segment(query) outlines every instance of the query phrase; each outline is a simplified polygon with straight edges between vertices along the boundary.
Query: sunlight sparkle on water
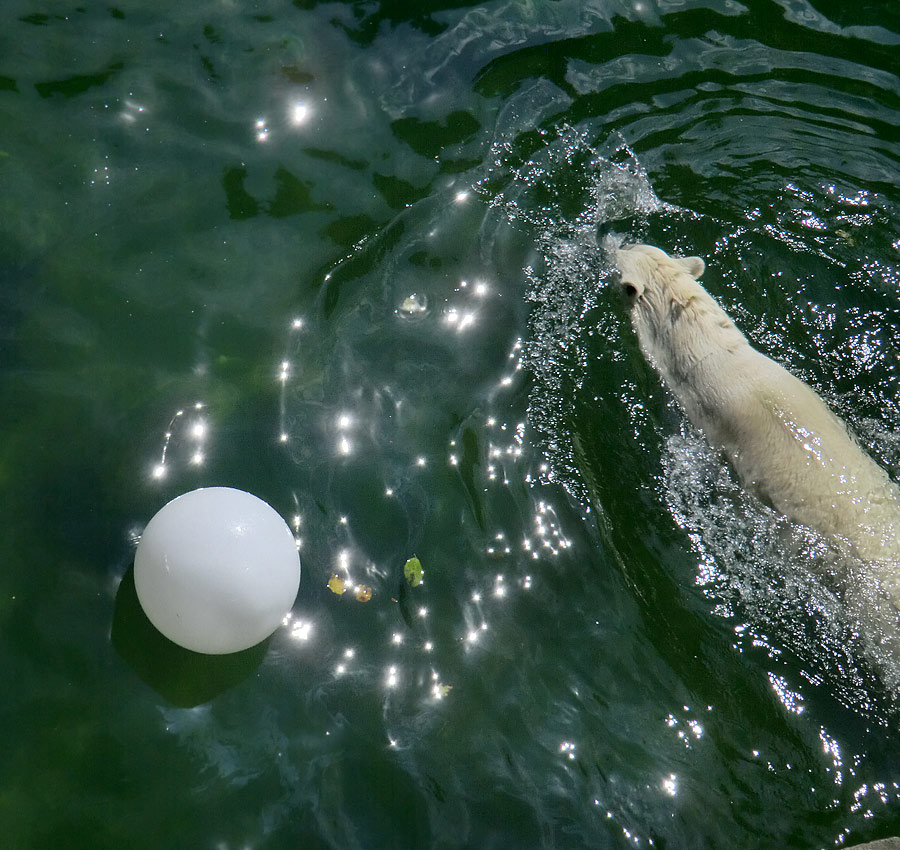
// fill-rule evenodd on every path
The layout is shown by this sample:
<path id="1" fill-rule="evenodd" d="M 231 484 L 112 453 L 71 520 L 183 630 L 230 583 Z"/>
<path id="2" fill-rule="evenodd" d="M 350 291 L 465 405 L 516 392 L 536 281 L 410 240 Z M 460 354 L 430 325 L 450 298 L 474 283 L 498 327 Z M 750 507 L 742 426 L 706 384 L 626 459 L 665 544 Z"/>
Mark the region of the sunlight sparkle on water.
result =
<path id="1" fill-rule="evenodd" d="M 169 468 L 168 454 L 173 440 L 180 434 L 182 438 L 192 440 L 198 443 L 207 438 L 209 430 L 207 421 L 201 418 L 195 419 L 179 433 L 178 427 L 179 423 L 183 423 L 185 418 L 185 409 L 178 409 L 172 416 L 163 435 L 163 443 L 158 462 L 151 468 L 150 477 L 154 480 L 161 480 L 167 476 Z M 205 461 L 205 455 L 200 446 L 196 444 L 184 458 L 184 463 L 194 466 L 202 465 Z M 192 405 L 193 410 L 199 411 L 203 410 L 205 406 L 203 402 L 197 402 Z"/>
<path id="2" fill-rule="evenodd" d="M 798 692 L 794 691 L 789 688 L 787 680 L 770 672 L 768 676 L 770 683 L 784 706 L 789 711 L 796 714 L 802 714 L 805 708 L 802 704 L 804 697 Z"/>
<path id="3" fill-rule="evenodd" d="M 832 768 L 827 771 L 833 772 L 834 784 L 840 787 L 843 783 L 843 762 L 838 742 L 828 734 L 824 728 L 820 727 L 819 737 L 822 742 L 824 752 L 832 757 Z M 754 755 L 758 756 L 758 751 L 754 751 Z"/>
<path id="4" fill-rule="evenodd" d="M 124 101 L 124 108 L 120 114 L 120 117 L 123 122 L 130 124 L 136 123 L 138 119 L 145 117 L 145 107 L 129 99 Z"/>
<path id="5" fill-rule="evenodd" d="M 502 575 L 498 575 L 495 581 L 494 592 L 494 596 L 498 598 L 502 598 L 506 596 L 507 591 L 506 587 L 504 583 L 504 578 Z"/>
<path id="6" fill-rule="evenodd" d="M 300 126 L 307 122 L 311 115 L 311 108 L 305 103 L 301 102 L 297 102 L 291 106 L 289 113 L 290 123 L 294 126 Z"/>
<path id="7" fill-rule="evenodd" d="M 339 662 L 335 667 L 335 675 L 340 676 L 347 672 L 348 668 L 348 663 L 354 659 L 355 655 L 355 650 L 351 647 L 347 647 L 343 653 L 343 661 Z"/>
<path id="8" fill-rule="evenodd" d="M 481 633 L 488 631 L 488 623 L 483 621 L 478 629 L 471 629 L 466 633 L 465 641 L 470 644 L 474 644 L 480 639 Z"/>
<path id="9" fill-rule="evenodd" d="M 445 314 L 444 321 L 458 332 L 462 332 L 473 326 L 476 320 L 476 314 L 470 311 L 464 312 L 452 306 Z"/>
<path id="10" fill-rule="evenodd" d="M 312 623 L 307 621 L 296 620 L 291 623 L 290 636 L 296 640 L 304 642 L 308 641 L 310 639 L 312 631 Z"/>

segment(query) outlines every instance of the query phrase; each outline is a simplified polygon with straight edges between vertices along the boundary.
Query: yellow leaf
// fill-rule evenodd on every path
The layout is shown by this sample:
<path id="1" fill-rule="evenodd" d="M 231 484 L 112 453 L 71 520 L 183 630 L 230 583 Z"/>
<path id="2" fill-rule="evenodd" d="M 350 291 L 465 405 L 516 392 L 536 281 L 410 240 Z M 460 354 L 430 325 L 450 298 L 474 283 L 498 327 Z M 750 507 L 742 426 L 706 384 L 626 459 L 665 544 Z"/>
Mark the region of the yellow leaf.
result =
<path id="1" fill-rule="evenodd" d="M 328 582 L 327 586 L 332 592 L 338 595 L 342 595 L 346 589 L 344 580 L 336 574 L 333 574 Z"/>
<path id="2" fill-rule="evenodd" d="M 372 596 L 372 588 L 364 585 L 358 585 L 354 594 L 358 602 L 366 602 L 370 600 Z"/>

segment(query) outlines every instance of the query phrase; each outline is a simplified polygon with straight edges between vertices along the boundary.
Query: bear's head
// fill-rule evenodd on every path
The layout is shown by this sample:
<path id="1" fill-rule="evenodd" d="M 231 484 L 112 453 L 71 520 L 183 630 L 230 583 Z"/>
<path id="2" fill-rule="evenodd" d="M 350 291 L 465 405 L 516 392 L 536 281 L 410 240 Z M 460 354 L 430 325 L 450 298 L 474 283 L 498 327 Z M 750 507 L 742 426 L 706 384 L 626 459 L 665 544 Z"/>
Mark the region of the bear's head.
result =
<path id="1" fill-rule="evenodd" d="M 616 253 L 622 288 L 631 302 L 646 299 L 651 301 L 664 300 L 681 301 L 683 305 L 697 292 L 696 282 L 692 287 L 688 280 L 694 282 L 701 277 L 705 269 L 705 263 L 701 257 L 680 258 L 671 256 L 660 249 L 650 245 L 637 244 L 621 248 Z"/>
<path id="2" fill-rule="evenodd" d="M 717 351 L 733 350 L 735 346 L 746 344 L 746 340 L 727 315 L 697 281 L 706 268 L 700 257 L 675 258 L 656 247 L 639 244 L 620 248 L 616 253 L 621 285 L 630 303 L 632 320 L 644 353 L 654 361 L 667 379 L 690 370 L 700 361 Z"/>
<path id="3" fill-rule="evenodd" d="M 705 271 L 705 262 L 699 257 L 680 258 L 671 256 L 662 250 L 651 245 L 637 244 L 620 248 L 616 253 L 620 284 L 628 300 L 636 326 L 643 324 L 656 331 L 667 326 L 680 317 L 685 308 L 692 304 L 698 307 L 708 302 L 707 307 L 715 304 L 696 279 Z"/>

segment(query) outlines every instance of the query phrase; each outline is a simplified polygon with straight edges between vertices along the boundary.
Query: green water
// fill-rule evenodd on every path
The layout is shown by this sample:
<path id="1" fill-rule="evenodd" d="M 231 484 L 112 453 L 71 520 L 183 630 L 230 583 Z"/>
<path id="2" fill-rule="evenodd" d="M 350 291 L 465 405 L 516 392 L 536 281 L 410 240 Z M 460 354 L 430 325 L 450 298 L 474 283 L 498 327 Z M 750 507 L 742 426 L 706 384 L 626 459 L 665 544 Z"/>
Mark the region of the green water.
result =
<path id="1" fill-rule="evenodd" d="M 895 696 L 861 655 L 837 601 L 811 577 L 784 523 L 743 493 L 642 361 L 598 242 L 598 231 L 705 256 L 707 285 L 756 344 L 818 388 L 895 477 L 900 471 L 897 353 L 900 348 L 900 9 L 894 0 L 512 0 L 488 3 L 288 2 L 37 6 L 14 0 L 0 14 L 0 499 L 0 676 L 0 846 L 11 850 L 168 848 L 828 848 L 900 833 L 900 750 Z M 144 523 L 172 496 L 206 484 L 246 488 L 270 502 L 297 531 L 304 576 L 291 619 L 266 645 L 231 658 L 195 657 L 165 642 L 140 615 L 129 567 Z M 367 603 L 327 589 L 333 572 L 373 590 Z M 405 586 L 402 565 L 415 553 L 426 571 L 422 587 Z"/>

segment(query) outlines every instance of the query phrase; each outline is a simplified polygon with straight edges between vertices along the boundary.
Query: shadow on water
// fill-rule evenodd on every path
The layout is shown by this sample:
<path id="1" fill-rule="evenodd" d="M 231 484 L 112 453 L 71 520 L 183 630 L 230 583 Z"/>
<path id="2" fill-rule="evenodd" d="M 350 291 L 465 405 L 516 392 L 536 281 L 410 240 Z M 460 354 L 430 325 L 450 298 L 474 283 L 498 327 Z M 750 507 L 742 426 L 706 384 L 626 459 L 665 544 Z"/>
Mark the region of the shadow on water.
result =
<path id="1" fill-rule="evenodd" d="M 174 706 L 186 708 L 197 706 L 207 702 L 248 678 L 257 670 L 265 657 L 271 639 L 243 651 L 224 655 L 205 655 L 187 650 L 175 644 L 160 633 L 147 618 L 140 605 L 134 583 L 134 565 L 128 569 L 119 586 L 115 601 L 111 633 L 112 647 L 143 681 Z"/>

